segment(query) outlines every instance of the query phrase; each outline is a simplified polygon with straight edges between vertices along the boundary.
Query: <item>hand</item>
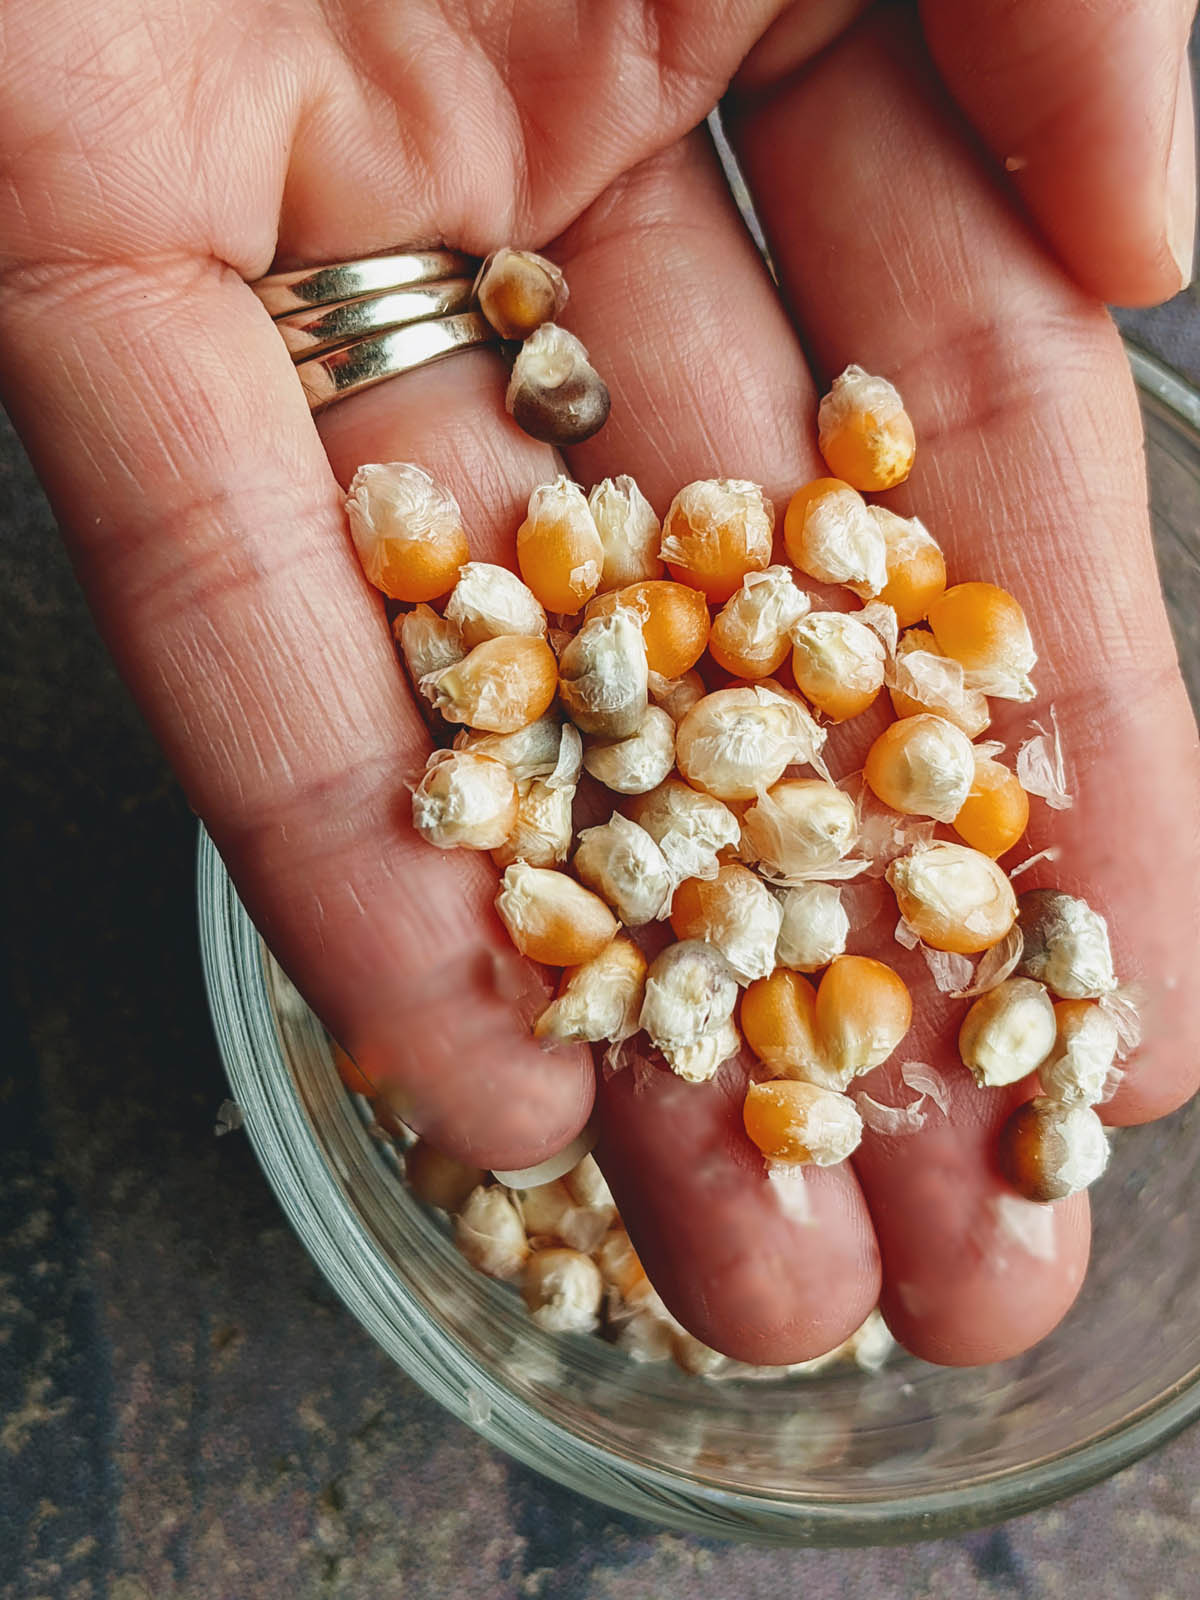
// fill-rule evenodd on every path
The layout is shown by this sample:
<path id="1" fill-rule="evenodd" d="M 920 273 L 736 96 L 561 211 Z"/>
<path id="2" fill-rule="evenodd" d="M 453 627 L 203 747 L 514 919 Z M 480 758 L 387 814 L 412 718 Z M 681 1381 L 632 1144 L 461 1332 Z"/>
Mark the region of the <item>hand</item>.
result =
<path id="1" fill-rule="evenodd" d="M 478 253 L 505 242 L 549 247 L 572 283 L 570 317 L 615 396 L 610 425 L 567 462 L 578 479 L 631 472 L 660 509 L 684 481 L 721 473 L 759 480 L 778 501 L 821 468 L 812 447 L 815 390 L 800 342 L 825 374 L 854 359 L 896 381 L 919 430 L 919 467 L 897 505 L 919 511 L 945 545 L 954 575 L 1000 581 L 1024 601 L 1042 654 L 1038 687 L 1058 709 L 1079 803 L 1065 816 L 1038 814 L 1028 842 L 1063 846 L 1051 879 L 1083 893 L 1110 917 L 1120 971 L 1149 985 L 1151 1036 L 1105 1116 L 1132 1123 L 1172 1110 L 1200 1077 L 1194 907 L 1200 902 L 1195 733 L 1168 635 L 1147 531 L 1136 406 L 1120 345 L 1095 296 L 1133 303 L 1172 294 L 1188 276 L 1194 211 L 1184 4 L 1065 0 L 928 0 L 921 31 L 905 6 L 758 3 L 477 5 L 115 1 L 5 0 L 0 335 L 6 401 L 51 494 L 102 630 L 265 936 L 326 1023 L 372 1074 L 398 1083 L 414 1124 L 447 1149 L 502 1168 L 536 1162 L 579 1130 L 593 1101 L 592 1065 L 582 1052 L 544 1055 L 528 1038 L 488 952 L 503 950 L 487 860 L 431 853 L 407 829 L 404 784 L 422 768 L 427 737 L 344 529 L 339 488 L 363 460 L 416 459 L 450 484 L 465 507 L 477 557 L 506 559 L 527 491 L 558 464 L 504 417 L 499 359 L 476 351 L 337 405 L 314 427 L 281 340 L 246 285 L 279 260 L 321 262 L 435 237 Z M 1008 1357 L 1040 1337 L 1071 1303 L 1088 1257 L 1087 1198 L 1054 1209 L 1055 1258 L 1023 1260 L 1018 1279 L 994 1243 L 987 1148 L 1014 1096 L 977 1093 L 958 1071 L 951 1118 L 903 1140 L 867 1139 L 853 1166 L 813 1174 L 813 1227 L 785 1218 L 739 1130 L 736 1100 L 665 1079 L 635 1101 L 628 1073 L 598 1088 L 602 1159 L 638 1247 L 669 1305 L 705 1341 L 754 1361 L 790 1361 L 828 1348 L 882 1296 L 892 1327 L 918 1354 L 953 1363 Z M 730 121 L 783 281 L 786 310 L 738 221 L 698 122 L 739 67 Z M 925 999 L 909 1054 L 947 1064 L 944 1017 Z"/>

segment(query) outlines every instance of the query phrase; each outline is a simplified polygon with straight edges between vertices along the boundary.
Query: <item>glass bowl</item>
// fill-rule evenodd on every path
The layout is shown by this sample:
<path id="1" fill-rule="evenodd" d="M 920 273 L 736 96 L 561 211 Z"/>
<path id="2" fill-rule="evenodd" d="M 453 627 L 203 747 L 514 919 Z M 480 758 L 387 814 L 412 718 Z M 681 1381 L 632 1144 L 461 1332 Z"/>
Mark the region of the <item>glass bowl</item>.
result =
<path id="1" fill-rule="evenodd" d="M 290 1222 L 344 1303 L 398 1363 L 453 1414 L 534 1469 L 616 1508 L 699 1534 L 798 1544 L 867 1544 L 938 1536 L 1004 1519 L 1081 1489 L 1143 1455 L 1196 1418 L 1200 1406 L 1200 1101 L 1160 1124 L 1118 1134 L 1109 1175 L 1094 1195 L 1095 1247 L 1083 1294 L 1066 1321 L 1034 1350 L 1011 1362 L 967 1370 L 937 1368 L 900 1353 L 876 1374 L 834 1367 L 817 1376 L 712 1382 L 684 1375 L 670 1364 L 638 1365 L 597 1337 L 546 1335 L 529 1321 L 517 1294 L 467 1268 L 440 1222 L 410 1197 L 391 1149 L 377 1142 L 334 1070 L 323 1030 L 262 944 L 207 837 L 202 836 L 197 867 L 202 956 L 219 1047 L 252 1144 Z M 1159 558 L 1194 701 L 1200 679 L 1200 568 L 1196 515 L 1200 500 L 1200 398 L 1152 359 L 1130 351 L 1143 396 Z"/>

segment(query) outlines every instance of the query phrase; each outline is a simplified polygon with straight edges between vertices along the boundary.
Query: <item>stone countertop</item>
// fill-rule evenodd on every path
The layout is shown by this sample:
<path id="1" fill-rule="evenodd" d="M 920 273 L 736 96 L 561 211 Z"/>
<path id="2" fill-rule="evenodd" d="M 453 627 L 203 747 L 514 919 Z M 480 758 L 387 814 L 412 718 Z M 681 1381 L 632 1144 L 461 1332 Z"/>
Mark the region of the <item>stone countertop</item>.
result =
<path id="1" fill-rule="evenodd" d="M 0 438 L 0 571 L 7 603 L 0 616 L 6 909 L 0 979 L 6 1046 L 0 1088 L 0 1600 L 519 1600 L 725 1600 L 894 1596 L 922 1600 L 1098 1594 L 1137 1600 L 1187 1600 L 1200 1569 L 1200 1433 L 1194 1430 L 1127 1472 L 1068 1503 L 968 1537 L 888 1551 L 771 1552 L 663 1532 L 583 1500 L 508 1460 L 446 1414 L 384 1358 L 327 1288 L 286 1226 L 243 1135 L 214 1138 L 214 1117 L 226 1091 L 202 995 L 194 910 L 195 822 L 99 645 L 20 447 L 6 426 Z M 1200 377 L 1200 305 L 1188 294 L 1155 312 L 1122 319 L 1132 334 Z"/>

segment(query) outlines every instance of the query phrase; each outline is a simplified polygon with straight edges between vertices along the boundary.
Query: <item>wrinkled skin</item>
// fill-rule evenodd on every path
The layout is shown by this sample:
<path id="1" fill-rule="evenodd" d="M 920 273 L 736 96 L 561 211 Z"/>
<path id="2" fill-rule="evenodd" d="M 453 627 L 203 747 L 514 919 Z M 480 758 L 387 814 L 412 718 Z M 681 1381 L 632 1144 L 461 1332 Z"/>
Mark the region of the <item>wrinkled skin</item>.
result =
<path id="1" fill-rule="evenodd" d="M 1038 687 L 1058 708 L 1078 805 L 1060 816 L 1035 803 L 1029 846 L 1061 843 L 1062 859 L 1025 880 L 1082 891 L 1111 918 L 1120 971 L 1146 984 L 1150 1038 L 1104 1116 L 1122 1124 L 1167 1114 L 1196 1088 L 1200 1051 L 1196 985 L 1200 839 L 1195 732 L 1164 618 L 1148 535 L 1136 404 L 1119 344 L 1099 301 L 1153 302 L 1185 281 L 1192 226 L 1191 95 L 1179 85 L 1189 8 L 1175 0 L 931 0 L 920 9 L 839 1 L 675 5 L 333 0 L 3 1 L 4 79 L 0 89 L 0 359 L 7 403 L 47 484 L 102 630 L 266 936 L 331 1029 L 440 1146 L 504 1168 L 536 1162 L 580 1129 L 597 1091 L 583 1052 L 542 1053 L 525 1034 L 543 980 L 504 954 L 488 860 L 430 852 L 410 832 L 403 803 L 428 741 L 342 523 L 338 490 L 363 460 L 416 459 L 455 489 L 479 558 L 507 560 L 525 496 L 559 464 L 503 416 L 499 357 L 477 351 L 343 403 L 313 425 L 283 345 L 245 283 L 279 263 L 337 259 L 424 239 L 483 252 L 506 241 L 549 249 L 572 284 L 568 318 L 613 388 L 611 423 L 566 462 L 580 480 L 631 472 L 661 511 L 681 482 L 718 473 L 758 480 L 777 501 L 818 470 L 812 431 L 817 381 L 854 359 L 899 384 L 921 440 L 917 471 L 889 503 L 919 512 L 944 542 L 953 575 L 1001 581 L 1024 600 L 1042 655 Z M 630 1072 L 599 1086 L 600 1154 L 639 1248 L 669 1304 L 707 1342 L 754 1361 L 802 1359 L 842 1337 L 877 1299 L 912 1350 L 945 1363 L 997 1359 L 1024 1349 L 1059 1320 L 1083 1277 L 1090 1230 L 1083 1196 L 1054 1209 L 1055 1259 L 1019 1258 L 998 1243 L 990 1146 L 997 1122 L 1028 1089 L 977 1095 L 944 1042 L 954 1012 L 922 983 L 916 1030 L 895 1058 L 933 1061 L 952 1079 L 952 1115 L 903 1140 L 869 1134 L 853 1164 L 809 1180 L 810 1226 L 787 1219 L 740 1130 L 735 1072 L 707 1092 L 662 1077 L 639 1095 Z M 725 192 L 699 121 L 733 79 L 728 124 L 769 235 L 785 298 L 774 292 Z M 895 953 L 883 899 L 857 918 L 855 948 Z M 830 741 L 842 772 L 862 759 L 864 729 Z M 884 1101 L 899 1095 L 893 1062 L 866 1085 Z M 998 736 L 1019 737 L 1029 712 L 1001 709 Z"/>

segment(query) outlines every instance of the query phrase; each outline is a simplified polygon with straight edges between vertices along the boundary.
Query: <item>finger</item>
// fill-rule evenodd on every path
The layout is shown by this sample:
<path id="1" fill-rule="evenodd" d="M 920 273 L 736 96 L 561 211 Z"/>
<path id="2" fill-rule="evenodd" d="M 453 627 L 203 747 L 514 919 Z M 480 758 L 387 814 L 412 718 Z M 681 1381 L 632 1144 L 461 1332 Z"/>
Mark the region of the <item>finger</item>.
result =
<path id="1" fill-rule="evenodd" d="M 702 476 L 750 477 L 778 498 L 818 469 L 810 429 L 815 399 L 806 366 L 760 258 L 737 214 L 703 132 L 627 174 L 553 247 L 571 285 L 570 320 L 610 383 L 614 408 L 605 430 L 569 454 L 572 471 L 586 482 L 617 472 L 631 473 L 662 512 L 681 484 Z M 828 1347 L 859 1322 L 876 1297 L 879 1280 L 871 1232 L 854 1176 L 847 1167 L 813 1176 L 811 1197 L 820 1225 L 800 1226 L 787 1214 L 742 1130 L 730 1068 L 716 1085 L 688 1085 L 658 1078 L 640 1095 L 627 1072 L 599 1084 L 600 1155 L 634 1239 L 667 1303 L 706 1343 L 759 1362 L 797 1360 Z"/>
<path id="2" fill-rule="evenodd" d="M 1197 863 L 1195 732 L 1168 636 L 1145 521 L 1136 414 L 1120 347 L 1102 311 L 1084 299 L 1042 253 L 964 146 L 905 28 L 883 18 L 832 50 L 808 80 L 745 112 L 735 129 L 738 147 L 767 225 L 779 269 L 807 337 L 827 371 L 854 359 L 893 378 L 906 396 L 922 445 L 917 470 L 897 505 L 916 510 L 945 542 L 952 578 L 987 577 L 1007 586 L 1025 602 L 1043 657 L 1037 674 L 1043 702 L 1058 705 L 1078 804 L 1054 819 L 1039 809 L 1028 842 L 1061 847 L 1061 860 L 1024 883 L 1056 881 L 1083 894 L 1108 915 L 1123 976 L 1146 980 L 1159 1032 L 1130 1072 L 1124 1114 L 1163 1111 L 1194 1090 L 1200 1027 L 1186 977 L 1194 964 Z M 920 1238 L 934 1261 L 926 1297 L 905 1328 L 909 1345 L 951 1360 L 954 1348 L 978 1348 L 977 1327 L 1000 1310 L 1003 1294 L 962 1303 L 945 1268 L 953 1257 L 953 1215 L 930 1201 L 925 1173 L 926 1133 L 900 1141 L 885 1167 L 867 1149 L 857 1167 L 876 1222 L 890 1286 Z M 1073 1293 L 1080 1242 L 1060 1241 L 1061 1293 L 1024 1306 L 1014 1349 L 1057 1321 Z M 977 1210 L 987 1199 L 982 1169 L 967 1162 L 958 1209 Z M 996 725 L 1010 741 L 1029 715 L 1013 707 Z M 821 162 L 781 160 L 780 153 L 813 150 L 820 142 Z M 903 170 L 902 190 L 885 180 Z"/>
<path id="3" fill-rule="evenodd" d="M 879 1299 L 879 1259 L 874 1233 L 864 1207 L 847 1205 L 847 1172 L 834 1168 L 806 1170 L 801 1177 L 774 1182 L 765 1179 L 762 1159 L 744 1134 L 741 1110 L 747 1080 L 744 1066 L 729 1062 L 708 1085 L 687 1084 L 665 1072 L 628 1067 L 612 1076 L 599 1089 L 595 1122 L 599 1140 L 595 1150 L 647 1273 L 670 1310 L 703 1342 L 739 1360 L 770 1366 L 808 1359 L 832 1349 L 861 1324 Z"/>
<path id="4" fill-rule="evenodd" d="M 373 1081 L 392 1083 L 407 1120 L 436 1141 L 482 1165 L 517 1166 L 539 1159 L 574 1134 L 588 1115 L 591 1065 L 579 1051 L 548 1057 L 528 1037 L 528 1008 L 544 987 L 513 956 L 490 905 L 496 884 L 488 862 L 428 851 L 406 821 L 407 787 L 422 769 L 428 740 L 394 657 L 382 606 L 363 579 L 346 532 L 338 491 L 282 342 L 252 293 L 231 274 L 204 261 L 155 269 L 76 270 L 18 292 L 15 277 L 0 310 L 0 337 L 9 405 L 49 486 L 95 611 L 121 667 L 225 859 L 251 914 L 303 993 Z"/>
<path id="5" fill-rule="evenodd" d="M 1117 0 L 966 0 L 923 0 L 921 12 L 931 52 L 949 87 L 1015 182 L 1049 241 L 1080 284 L 1099 297 L 1123 305 L 1156 303 L 1191 281 L 1196 214 L 1195 136 L 1187 43 L 1194 7 L 1190 0 L 1141 0 L 1132 6 Z"/>

